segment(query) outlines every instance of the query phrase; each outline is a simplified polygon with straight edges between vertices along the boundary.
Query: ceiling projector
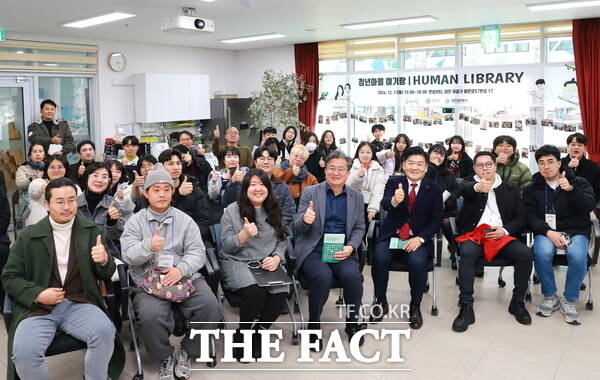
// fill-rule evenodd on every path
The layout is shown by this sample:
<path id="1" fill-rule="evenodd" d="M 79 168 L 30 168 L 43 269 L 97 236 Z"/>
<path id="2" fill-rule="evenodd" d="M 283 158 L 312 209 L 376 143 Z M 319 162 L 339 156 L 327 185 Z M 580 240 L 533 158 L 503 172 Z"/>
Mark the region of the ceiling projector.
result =
<path id="1" fill-rule="evenodd" d="M 161 22 L 161 30 L 164 32 L 168 32 L 185 33 L 189 34 L 197 32 L 214 32 L 215 28 L 214 21 L 202 18 L 189 16 L 180 15 L 173 18 L 163 19 Z"/>

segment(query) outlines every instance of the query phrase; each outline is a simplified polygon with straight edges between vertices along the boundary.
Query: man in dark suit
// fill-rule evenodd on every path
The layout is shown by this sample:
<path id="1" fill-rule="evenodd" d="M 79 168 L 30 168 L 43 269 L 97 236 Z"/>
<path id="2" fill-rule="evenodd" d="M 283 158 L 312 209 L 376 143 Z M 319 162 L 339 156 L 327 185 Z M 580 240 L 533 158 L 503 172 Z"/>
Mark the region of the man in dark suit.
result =
<path id="1" fill-rule="evenodd" d="M 357 252 L 365 232 L 363 195 L 345 184 L 352 163 L 350 159 L 339 151 L 334 151 L 326 159 L 326 181 L 305 189 L 302 194 L 298 210 L 294 217 L 296 267 L 309 284 L 309 322 L 308 329 L 320 329 L 320 318 L 324 305 L 327 300 L 335 277 L 342 283 L 345 302 L 348 308 L 346 331 L 350 339 L 361 328 L 357 323 L 359 309 L 362 303 L 363 277 L 360 271 Z M 345 234 L 343 249 L 334 254 L 335 263 L 322 262 L 322 256 L 324 234 Z M 311 342 L 316 341 L 315 336 L 311 335 Z M 323 343 L 318 340 L 319 351 Z"/>
<path id="2" fill-rule="evenodd" d="M 427 280 L 427 261 L 432 253 L 432 237 L 441 229 L 442 209 L 442 191 L 436 183 L 424 177 L 427 171 L 428 163 L 427 156 L 423 149 L 417 146 L 407 149 L 403 167 L 406 176 L 393 176 L 388 179 L 381 204 L 382 208 L 389 212 L 381 224 L 380 234 L 378 238 L 372 263 L 372 275 L 375 287 L 375 294 L 376 300 L 373 307 L 378 307 L 383 311 L 379 316 L 372 314 L 370 322 L 380 322 L 389 309 L 386 297 L 390 266 L 396 255 L 402 255 L 409 268 L 409 282 L 411 290 L 411 299 L 409 313 L 410 326 L 418 330 L 422 325 L 423 321 L 420 309 L 420 304 Z M 399 242 L 403 245 L 395 244 Z"/>
<path id="3" fill-rule="evenodd" d="M 508 311 L 513 314 L 518 322 L 526 325 L 531 324 L 531 317 L 524 304 L 524 299 L 532 267 L 533 255 L 530 249 L 518 239 L 527 225 L 521 198 L 517 189 L 503 180 L 496 172 L 496 157 L 494 153 L 483 151 L 477 153 L 474 158 L 474 168 L 475 172 L 474 181 L 466 181 L 461 184 L 461 195 L 464 200 L 463 206 L 458 218 L 458 231 L 460 235 L 473 231 L 478 225 L 487 224 L 491 226 L 485 233 L 485 238 L 496 241 L 510 235 L 517 239 L 503 246 L 496 255 L 514 262 L 514 282 L 515 286 Z M 469 325 L 475 323 L 473 304 L 475 262 L 484 255 L 484 246 L 470 241 L 465 241 L 459 245 L 459 252 L 460 258 L 458 271 L 460 294 L 459 299 L 460 311 L 453 323 L 452 330 L 459 332 L 467 331 Z"/>

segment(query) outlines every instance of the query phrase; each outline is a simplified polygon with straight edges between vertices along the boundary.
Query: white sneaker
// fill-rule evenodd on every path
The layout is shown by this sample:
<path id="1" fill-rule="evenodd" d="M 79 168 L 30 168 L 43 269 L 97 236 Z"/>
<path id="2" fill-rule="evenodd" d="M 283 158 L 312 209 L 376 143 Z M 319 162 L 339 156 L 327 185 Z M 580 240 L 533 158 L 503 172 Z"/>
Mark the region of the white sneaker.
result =
<path id="1" fill-rule="evenodd" d="M 159 380 L 174 380 L 173 373 L 173 358 L 171 354 L 168 358 L 161 361 L 159 369 Z"/>
<path id="2" fill-rule="evenodd" d="M 544 297 L 543 302 L 538 306 L 536 314 L 539 316 L 550 317 L 552 313 L 560 308 L 561 303 L 559 297 L 558 298 L 555 293 L 554 295 L 548 297 Z"/>
<path id="3" fill-rule="evenodd" d="M 180 348 L 175 358 L 176 362 L 174 370 L 174 374 L 176 378 L 181 380 L 185 380 L 189 379 L 191 372 L 191 362 L 188 353 L 184 349 Z"/>
<path id="4" fill-rule="evenodd" d="M 570 302 L 565 299 L 561 299 L 560 310 L 562 314 L 563 314 L 566 322 L 570 324 L 576 325 L 580 324 L 579 318 L 579 314 L 576 309 L 575 302 Z"/>

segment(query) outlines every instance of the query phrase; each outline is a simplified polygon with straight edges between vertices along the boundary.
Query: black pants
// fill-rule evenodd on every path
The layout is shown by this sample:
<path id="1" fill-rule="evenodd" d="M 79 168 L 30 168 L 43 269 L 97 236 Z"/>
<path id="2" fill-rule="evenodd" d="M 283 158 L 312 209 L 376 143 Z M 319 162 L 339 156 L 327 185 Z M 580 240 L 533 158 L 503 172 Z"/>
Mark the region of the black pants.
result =
<path id="1" fill-rule="evenodd" d="M 284 305 L 287 293 L 286 292 L 270 294 L 264 286 L 262 288 L 255 284 L 237 290 L 232 293 L 240 297 L 240 329 L 251 329 L 254 321 L 258 319 L 260 327 L 267 329 L 279 316 Z"/>
<path id="2" fill-rule="evenodd" d="M 450 250 L 450 256 L 452 259 L 455 255 L 456 249 L 456 243 L 454 239 L 453 233 L 449 218 L 443 218 L 442 221 L 442 232 L 444 236 L 448 242 Z"/>
<path id="3" fill-rule="evenodd" d="M 514 282 L 513 299 L 522 300 L 524 299 L 533 263 L 533 253 L 528 247 L 518 240 L 515 240 L 506 245 L 503 249 L 500 250 L 496 257 L 511 260 L 514 264 Z M 460 244 L 460 264 L 458 270 L 460 294 L 459 299 L 461 303 L 473 305 L 474 300 L 473 296 L 474 292 L 474 273 L 475 263 L 479 258 L 483 257 L 483 246 L 469 241 Z"/>

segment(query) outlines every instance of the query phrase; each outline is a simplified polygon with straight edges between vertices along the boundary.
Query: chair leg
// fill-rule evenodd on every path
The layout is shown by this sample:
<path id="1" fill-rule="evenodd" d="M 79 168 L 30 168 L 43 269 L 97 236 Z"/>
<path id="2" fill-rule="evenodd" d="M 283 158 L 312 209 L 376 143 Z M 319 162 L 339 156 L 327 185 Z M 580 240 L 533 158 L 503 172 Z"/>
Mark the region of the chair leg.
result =
<path id="1" fill-rule="evenodd" d="M 299 343 L 298 324 L 295 319 L 293 306 L 287 298 L 285 300 L 289 313 L 292 323 L 293 328 L 292 343 L 294 345 L 298 345 Z"/>
<path id="2" fill-rule="evenodd" d="M 336 306 L 339 307 L 343 307 L 345 303 L 344 304 L 343 292 L 343 288 L 340 288 L 339 295 L 339 296 L 336 302 Z"/>
<path id="3" fill-rule="evenodd" d="M 433 288 L 432 295 L 432 302 L 431 315 L 433 316 L 437 316 L 439 312 L 437 307 L 436 300 L 436 270 L 434 266 L 432 273 L 432 284 Z"/>
<path id="4" fill-rule="evenodd" d="M 506 286 L 506 282 L 503 280 L 503 276 L 504 266 L 501 266 L 499 270 L 498 280 L 498 284 L 500 288 L 504 288 Z"/>
<path id="5" fill-rule="evenodd" d="M 290 277 L 292 278 L 292 282 L 294 294 L 295 303 L 294 308 L 297 307 L 300 315 L 300 327 L 302 330 L 305 326 L 305 320 L 303 310 L 301 303 L 298 284 L 296 280 L 294 274 Z"/>
<path id="6" fill-rule="evenodd" d="M 586 310 L 593 310 L 592 288 L 592 276 L 591 269 L 592 268 L 588 267 L 588 300 L 586 304 Z"/>
<path id="7" fill-rule="evenodd" d="M 143 368 L 142 364 L 138 338 L 135 328 L 136 317 L 134 312 L 132 302 L 129 302 L 128 308 L 128 312 L 130 331 L 131 332 L 133 348 L 135 353 L 137 366 L 137 372 L 133 379 L 139 379 L 139 380 L 143 379 Z"/>

